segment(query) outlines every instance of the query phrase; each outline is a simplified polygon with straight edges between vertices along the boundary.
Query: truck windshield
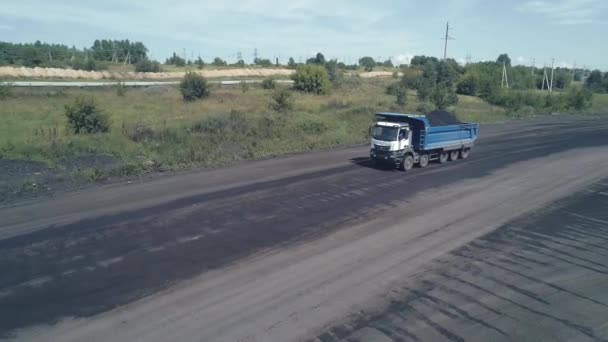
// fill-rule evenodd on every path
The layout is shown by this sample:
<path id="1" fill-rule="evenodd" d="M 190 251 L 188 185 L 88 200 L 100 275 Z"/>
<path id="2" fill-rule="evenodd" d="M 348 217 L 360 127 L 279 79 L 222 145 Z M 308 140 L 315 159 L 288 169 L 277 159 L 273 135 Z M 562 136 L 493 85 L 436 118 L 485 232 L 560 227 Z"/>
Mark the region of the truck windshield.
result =
<path id="1" fill-rule="evenodd" d="M 375 126 L 373 132 L 373 138 L 377 140 L 388 141 L 393 141 L 397 140 L 397 137 L 399 129 L 395 127 L 394 127 Z"/>

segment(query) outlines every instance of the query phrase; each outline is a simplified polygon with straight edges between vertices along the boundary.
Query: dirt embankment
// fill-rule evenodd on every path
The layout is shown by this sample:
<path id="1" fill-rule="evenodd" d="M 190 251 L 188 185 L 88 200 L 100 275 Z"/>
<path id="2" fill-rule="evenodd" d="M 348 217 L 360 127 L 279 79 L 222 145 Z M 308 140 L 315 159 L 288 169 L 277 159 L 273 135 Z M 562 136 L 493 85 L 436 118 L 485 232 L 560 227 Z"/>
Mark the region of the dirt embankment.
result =
<path id="1" fill-rule="evenodd" d="M 108 71 L 90 71 L 55 68 L 46 68 L 8 67 L 0 67 L 0 78 L 19 79 L 75 79 L 98 80 L 106 79 L 129 80 L 162 80 L 182 78 L 186 72 L 169 72 L 151 73 Z M 265 69 L 249 68 L 237 69 L 218 69 L 196 70 L 196 72 L 207 78 L 229 78 L 252 77 L 289 76 L 293 74 L 295 70 L 267 68 Z M 387 77 L 391 77 L 393 73 L 386 71 L 376 71 L 360 73 L 359 76 L 364 78 Z M 399 72 L 399 77 L 403 74 Z"/>
<path id="2" fill-rule="evenodd" d="M 180 78 L 184 76 L 184 72 L 170 72 L 150 73 L 128 72 L 100 71 L 89 71 L 54 68 L 48 68 L 4 67 L 0 67 L 0 78 L 25 78 L 48 79 L 91 79 L 95 80 L 108 79 L 150 80 L 159 80 Z M 280 76 L 290 76 L 295 71 L 284 69 L 253 69 L 245 68 L 241 69 L 207 70 L 194 71 L 205 77 L 211 78 L 234 77 L 257 77 Z"/>

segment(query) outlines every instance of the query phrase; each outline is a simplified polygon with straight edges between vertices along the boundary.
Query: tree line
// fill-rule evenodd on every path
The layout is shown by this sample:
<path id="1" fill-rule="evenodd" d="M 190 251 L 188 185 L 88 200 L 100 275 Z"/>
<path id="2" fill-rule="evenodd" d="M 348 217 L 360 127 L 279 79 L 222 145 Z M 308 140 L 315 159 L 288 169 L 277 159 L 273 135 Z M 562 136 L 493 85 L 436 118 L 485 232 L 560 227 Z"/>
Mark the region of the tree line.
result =
<path id="1" fill-rule="evenodd" d="M 107 62 L 136 64 L 142 61 L 148 60 L 148 50 L 142 42 L 132 42 L 128 40 L 104 40 L 95 40 L 91 48 L 87 48 L 79 49 L 74 46 L 70 47 L 62 44 L 51 44 L 38 41 L 31 43 L 22 43 L 0 42 L 0 65 L 16 65 L 30 67 L 45 67 L 68 68 L 87 70 L 98 70 L 103 69 L 107 66 Z"/>

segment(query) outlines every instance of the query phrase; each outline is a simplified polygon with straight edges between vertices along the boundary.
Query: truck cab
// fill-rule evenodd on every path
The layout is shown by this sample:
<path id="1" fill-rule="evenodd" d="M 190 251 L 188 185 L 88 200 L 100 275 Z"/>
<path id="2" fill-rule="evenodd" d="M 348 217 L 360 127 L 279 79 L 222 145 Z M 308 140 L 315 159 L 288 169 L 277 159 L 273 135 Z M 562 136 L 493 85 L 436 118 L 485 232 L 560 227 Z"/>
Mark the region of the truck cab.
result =
<path id="1" fill-rule="evenodd" d="M 397 165 L 403 161 L 404 154 L 408 151 L 413 152 L 412 147 L 412 136 L 409 124 L 404 122 L 393 122 L 379 121 L 372 129 L 371 147 L 370 154 L 371 159 L 377 161 L 383 161 L 387 163 L 393 163 Z"/>

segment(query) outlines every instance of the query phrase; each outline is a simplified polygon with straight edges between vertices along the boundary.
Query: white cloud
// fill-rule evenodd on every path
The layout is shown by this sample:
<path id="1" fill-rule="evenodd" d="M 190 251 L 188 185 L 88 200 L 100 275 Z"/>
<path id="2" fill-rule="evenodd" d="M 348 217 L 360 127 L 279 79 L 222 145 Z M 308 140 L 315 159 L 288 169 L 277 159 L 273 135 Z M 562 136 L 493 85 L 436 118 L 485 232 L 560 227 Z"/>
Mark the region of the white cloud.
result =
<path id="1" fill-rule="evenodd" d="M 410 64 L 411 59 L 417 54 L 411 53 L 403 53 L 405 54 L 400 54 L 394 57 L 393 62 L 396 65 L 406 64 Z"/>
<path id="2" fill-rule="evenodd" d="M 568 25 L 574 25 L 591 23 L 597 20 L 601 13 L 608 8 L 608 3 L 604 0 L 560 0 L 556 1 L 528 1 L 517 8 L 521 11 L 544 16 L 559 24 Z"/>
<path id="3" fill-rule="evenodd" d="M 515 58 L 515 63 L 513 64 L 524 65 L 525 65 L 529 63 L 530 61 L 530 59 L 526 57 L 520 56 L 519 56 Z"/>

